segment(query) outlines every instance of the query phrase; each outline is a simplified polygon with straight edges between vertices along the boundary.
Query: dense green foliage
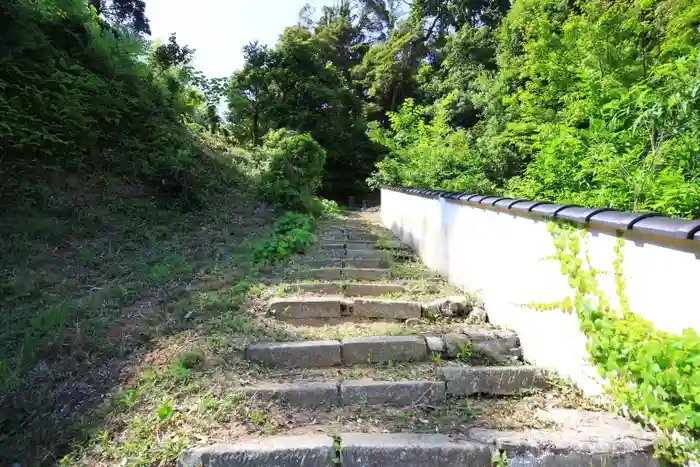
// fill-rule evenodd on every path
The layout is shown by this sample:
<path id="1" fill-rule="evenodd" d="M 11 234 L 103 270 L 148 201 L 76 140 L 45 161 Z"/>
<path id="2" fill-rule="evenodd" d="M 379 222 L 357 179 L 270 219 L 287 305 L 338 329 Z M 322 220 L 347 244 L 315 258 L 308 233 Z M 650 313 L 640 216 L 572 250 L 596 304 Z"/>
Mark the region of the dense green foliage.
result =
<path id="1" fill-rule="evenodd" d="M 590 265 L 585 245 L 581 240 L 586 233 L 573 226 L 552 224 L 550 229 L 556 249 L 555 256 L 573 291 L 573 295 L 555 306 L 577 314 L 581 329 L 588 338 L 587 346 L 592 362 L 609 383 L 609 391 L 620 408 L 650 428 L 661 430 L 664 436 L 657 447 L 657 454 L 666 460 L 676 463 L 700 459 L 700 336 L 692 329 L 687 329 L 680 335 L 659 331 L 652 324 L 631 312 L 625 292 L 622 248 L 624 241 L 621 237 L 615 249 L 616 258 L 613 265 L 617 295 L 615 304 L 600 290 L 598 278 L 601 273 Z"/>
<path id="2" fill-rule="evenodd" d="M 700 215 L 700 180 L 698 137 L 700 133 L 700 65 L 698 58 L 700 6 L 691 0 L 622 1 L 588 0 L 517 0 L 496 29 L 497 21 L 471 24 L 444 38 L 444 46 L 435 45 L 430 53 L 432 66 L 421 65 L 414 73 L 422 82 L 421 91 L 389 115 L 389 124 L 373 128 L 371 138 L 391 149 L 391 155 L 380 164 L 372 182 L 496 193 L 513 196 L 639 210 L 648 209 L 686 217 Z"/>
<path id="3" fill-rule="evenodd" d="M 233 75 L 228 93 L 230 130 L 242 144 L 259 145 L 266 131 L 283 128 L 311 135 L 327 152 L 322 191 L 326 195 L 340 196 L 363 191 L 364 178 L 368 176 L 377 157 L 378 149 L 365 135 L 365 123 L 361 98 L 353 92 L 347 76 L 332 63 L 340 47 L 348 47 L 345 28 L 349 27 L 340 17 L 328 25 L 319 29 L 315 33 L 300 27 L 289 28 L 283 32 L 277 45 L 271 49 L 254 43 L 245 48 L 246 66 Z"/>
<path id="4" fill-rule="evenodd" d="M 0 199 L 4 208 L 21 210 L 26 205 L 42 206 L 50 202 L 50 189 L 68 174 L 104 172 L 140 179 L 158 188 L 175 202 L 202 203 L 215 188 L 229 179 L 230 170 L 213 159 L 204 156 L 192 131 L 185 123 L 196 121 L 206 99 L 192 86 L 200 77 L 188 64 L 193 50 L 178 45 L 173 35 L 169 44 L 153 47 L 129 29 L 108 25 L 80 0 L 36 2 L 13 0 L 0 6 L 4 26 L 0 31 L 0 151 L 2 153 Z"/>

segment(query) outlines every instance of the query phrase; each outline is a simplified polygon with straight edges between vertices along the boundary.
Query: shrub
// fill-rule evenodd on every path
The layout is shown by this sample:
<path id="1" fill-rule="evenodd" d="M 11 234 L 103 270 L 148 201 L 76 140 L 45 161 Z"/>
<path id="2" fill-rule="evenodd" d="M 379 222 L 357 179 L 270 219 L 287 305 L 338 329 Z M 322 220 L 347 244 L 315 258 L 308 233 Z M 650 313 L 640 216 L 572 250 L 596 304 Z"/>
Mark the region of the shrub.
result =
<path id="1" fill-rule="evenodd" d="M 262 152 L 268 160 L 268 169 L 262 174 L 260 186 L 261 194 L 271 202 L 295 209 L 302 209 L 308 212 L 311 207 L 312 197 L 321 186 L 324 166 L 326 158 L 326 152 L 309 134 L 296 134 L 283 129 L 267 133 Z"/>
<path id="2" fill-rule="evenodd" d="M 253 251 L 253 261 L 258 264 L 272 264 L 289 258 L 294 254 L 301 253 L 315 241 L 315 237 L 313 233 L 314 223 L 314 218 L 308 215 L 299 213 L 287 212 L 285 215 L 277 220 L 273 228 L 273 233 L 256 246 Z"/>

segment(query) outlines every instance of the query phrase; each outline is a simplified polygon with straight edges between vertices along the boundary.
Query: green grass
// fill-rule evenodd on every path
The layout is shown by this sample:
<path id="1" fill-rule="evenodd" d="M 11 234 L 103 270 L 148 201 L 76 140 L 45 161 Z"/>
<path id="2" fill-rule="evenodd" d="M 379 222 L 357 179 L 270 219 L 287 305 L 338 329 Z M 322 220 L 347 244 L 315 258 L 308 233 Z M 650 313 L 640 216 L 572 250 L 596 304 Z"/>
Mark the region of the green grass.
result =
<path id="1" fill-rule="evenodd" d="M 166 420 L 157 418 L 157 402 L 148 395 L 149 416 L 142 410 L 146 394 L 161 397 L 172 396 L 174 387 L 184 391 L 196 381 L 199 365 L 187 348 L 166 360 L 158 370 L 156 382 L 150 380 L 111 391 L 142 363 L 132 360 L 140 349 L 149 349 L 171 336 L 190 336 L 194 329 L 256 330 L 252 320 L 236 316 L 251 286 L 255 291 L 250 265 L 252 243 L 247 238 L 260 238 L 260 231 L 271 223 L 273 212 L 252 215 L 258 203 L 245 195 L 231 194 L 215 200 L 207 211 L 187 212 L 161 204 L 128 181 L 100 176 L 79 181 L 76 199 L 58 198 L 70 209 L 36 209 L 4 218 L 0 226 L 0 387 L 0 396 L 4 396 L 0 464 L 42 465 L 56 462 L 70 445 L 114 417 L 99 407 L 107 401 L 119 400 L 119 410 L 139 407 L 131 425 L 135 433 L 153 433 L 154 424 L 172 423 L 177 417 L 177 403 Z M 140 452 L 137 444 L 107 442 L 112 454 Z M 233 345 L 225 335 L 205 334 L 220 351 L 231 351 Z M 105 435 L 94 431 L 98 445 Z"/>

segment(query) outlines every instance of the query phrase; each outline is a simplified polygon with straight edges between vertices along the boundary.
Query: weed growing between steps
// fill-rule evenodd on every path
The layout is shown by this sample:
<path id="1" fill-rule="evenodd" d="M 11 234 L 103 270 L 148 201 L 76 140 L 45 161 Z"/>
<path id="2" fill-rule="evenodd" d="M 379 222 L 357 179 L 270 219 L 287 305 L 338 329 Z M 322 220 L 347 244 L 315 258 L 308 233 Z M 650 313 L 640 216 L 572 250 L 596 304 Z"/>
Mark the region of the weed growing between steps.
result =
<path id="1" fill-rule="evenodd" d="M 619 410 L 645 425 L 661 432 L 663 436 L 657 446 L 656 456 L 675 464 L 700 460 L 700 339 L 694 329 L 686 329 L 680 336 L 655 329 L 653 324 L 632 313 L 625 291 L 623 246 L 625 240 L 620 237 L 615 247 L 615 259 L 612 266 L 616 285 L 617 303 L 615 307 L 599 286 L 598 277 L 602 272 L 592 267 L 585 243 L 586 231 L 566 223 L 550 223 L 549 229 L 556 249 L 554 257 L 560 264 L 562 273 L 567 276 L 574 295 L 554 304 L 532 304 L 533 308 L 543 310 L 558 308 L 578 315 L 581 331 L 588 337 L 587 346 L 591 360 L 608 383 L 608 389 Z"/>

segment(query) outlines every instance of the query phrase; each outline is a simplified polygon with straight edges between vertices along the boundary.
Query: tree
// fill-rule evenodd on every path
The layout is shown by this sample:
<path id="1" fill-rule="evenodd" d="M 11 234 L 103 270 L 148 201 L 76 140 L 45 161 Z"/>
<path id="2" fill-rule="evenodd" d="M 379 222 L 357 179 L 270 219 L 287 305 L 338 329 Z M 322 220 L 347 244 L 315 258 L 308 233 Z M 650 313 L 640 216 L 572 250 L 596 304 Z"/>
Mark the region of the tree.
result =
<path id="1" fill-rule="evenodd" d="M 95 8 L 98 15 L 103 17 L 110 23 L 126 27 L 138 33 L 149 35 L 151 34 L 149 21 L 145 14 L 146 5 L 144 0 L 88 0 L 88 4 Z"/>
<path id="2" fill-rule="evenodd" d="M 186 65 L 190 63 L 193 57 L 195 50 L 190 48 L 187 46 L 180 46 L 177 42 L 176 33 L 172 33 L 169 38 L 168 43 L 159 45 L 155 50 L 153 54 L 154 65 L 159 69 L 159 74 L 178 66 Z"/>
<path id="3" fill-rule="evenodd" d="M 246 129 L 250 136 L 249 140 L 256 146 L 261 145 L 261 138 L 268 128 L 268 124 L 272 119 L 271 111 L 275 101 L 271 86 L 274 78 L 271 73 L 275 66 L 275 58 L 267 46 L 261 45 L 257 42 L 252 42 L 243 48 L 245 64 L 243 69 L 234 73 L 231 79 L 227 94 L 229 106 L 229 119 L 240 128 Z"/>

